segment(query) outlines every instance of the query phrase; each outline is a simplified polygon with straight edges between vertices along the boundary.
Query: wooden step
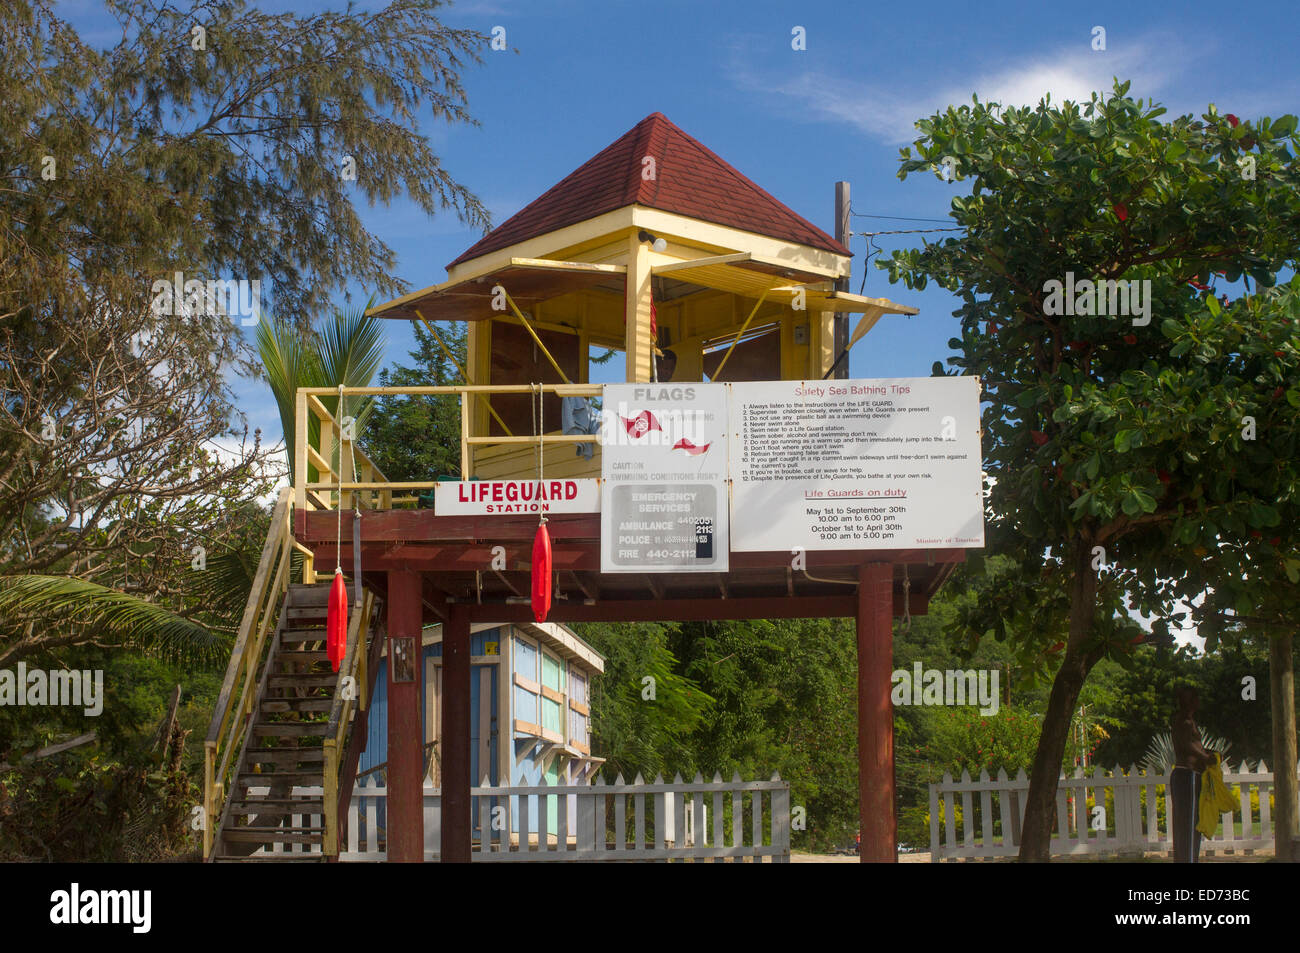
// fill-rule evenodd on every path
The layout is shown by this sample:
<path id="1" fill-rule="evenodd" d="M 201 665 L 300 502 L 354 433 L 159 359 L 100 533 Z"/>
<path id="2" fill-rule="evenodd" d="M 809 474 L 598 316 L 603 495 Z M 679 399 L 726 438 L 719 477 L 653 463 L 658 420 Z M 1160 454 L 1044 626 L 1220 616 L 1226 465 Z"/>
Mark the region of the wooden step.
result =
<path id="1" fill-rule="evenodd" d="M 320 685 L 300 684 L 294 680 L 286 684 L 267 685 L 266 697 L 274 699 L 312 698 L 331 697 L 333 693 L 334 684 Z M 330 676 L 337 681 L 337 676 Z M 290 678 L 294 676 L 284 676 Z"/>
<path id="2" fill-rule="evenodd" d="M 259 843 L 265 844 L 276 843 L 286 844 L 291 843 L 316 844 L 323 843 L 324 828 L 241 827 L 224 828 L 221 835 L 226 842 Z"/>
<path id="3" fill-rule="evenodd" d="M 213 863 L 324 863 L 324 855 L 307 853 L 281 854 L 250 856 L 244 856 L 225 854 L 216 854 L 213 858 Z"/>
<path id="4" fill-rule="evenodd" d="M 323 650 L 301 650 L 297 651 L 282 649 L 277 655 L 275 661 L 278 663 L 307 665 L 311 664 L 329 662 L 328 653 Z"/>
<path id="5" fill-rule="evenodd" d="M 323 626 L 328 617 L 327 606 L 293 606 L 286 609 L 283 617 L 290 620 L 321 620 L 320 624 Z"/>
<path id="6" fill-rule="evenodd" d="M 258 704 L 262 714 L 276 713 L 299 712 L 314 712 L 327 713 L 332 710 L 334 702 L 332 698 L 290 698 L 264 699 Z"/>
<path id="7" fill-rule="evenodd" d="M 326 641 L 326 632 L 322 625 L 320 628 L 304 628 L 300 627 L 288 629 L 281 633 L 280 641 L 282 645 L 297 644 Z"/>
<path id="8" fill-rule="evenodd" d="M 304 762 L 311 763 L 321 763 L 323 759 L 323 747 L 278 746 L 276 747 L 260 747 L 247 749 L 245 764 L 280 765 L 292 765 Z"/>
<path id="9" fill-rule="evenodd" d="M 309 689 L 334 688 L 338 681 L 339 675 L 333 672 L 323 673 L 273 673 L 268 676 L 268 686 L 272 688 L 298 688 Z"/>
<path id="10" fill-rule="evenodd" d="M 286 797 L 266 798 L 250 796 L 238 797 L 231 800 L 231 812 L 241 814 L 275 813 L 292 814 L 321 814 L 324 809 L 324 802 L 322 797 L 318 795 L 306 797 Z"/>
<path id="11" fill-rule="evenodd" d="M 292 738 L 319 737 L 324 736 L 328 731 L 328 725 L 327 721 L 311 722 L 304 722 L 285 721 L 281 722 L 256 722 L 253 731 L 253 737 L 265 737 L 270 736 Z"/>
<path id="12" fill-rule="evenodd" d="M 289 782 L 294 785 L 301 786 L 314 786 L 322 784 L 322 771 L 286 770 L 259 773 L 250 771 L 240 771 L 237 777 L 237 784 L 256 787 L 268 786 L 273 782 Z"/>
<path id="13" fill-rule="evenodd" d="M 324 584 L 291 586 L 289 594 L 289 604 L 297 607 L 328 606 L 329 598 L 333 583 L 332 576 L 329 582 Z M 349 609 L 356 605 L 353 588 L 350 580 L 348 580 L 347 589 L 347 596 Z"/>

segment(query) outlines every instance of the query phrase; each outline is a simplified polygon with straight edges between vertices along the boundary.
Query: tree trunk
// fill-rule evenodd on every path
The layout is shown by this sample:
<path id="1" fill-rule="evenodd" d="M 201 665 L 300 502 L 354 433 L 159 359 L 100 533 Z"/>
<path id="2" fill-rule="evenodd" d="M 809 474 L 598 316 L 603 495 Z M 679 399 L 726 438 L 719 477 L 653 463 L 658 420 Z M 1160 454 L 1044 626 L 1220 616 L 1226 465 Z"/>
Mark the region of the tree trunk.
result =
<path id="1" fill-rule="evenodd" d="M 1064 658 L 1053 683 L 1033 764 L 1018 858 L 1024 862 L 1048 862 L 1050 858 L 1050 841 L 1055 818 L 1056 794 L 1072 716 L 1084 682 L 1097 659 L 1085 653 L 1083 647 L 1092 631 L 1096 603 L 1097 577 L 1091 566 L 1091 547 L 1081 539 L 1076 541 L 1070 583 L 1069 633 Z"/>
<path id="2" fill-rule="evenodd" d="M 1269 637 L 1270 688 L 1272 712 L 1273 762 L 1275 805 L 1274 819 L 1275 829 L 1276 859 L 1279 863 L 1300 861 L 1300 838 L 1297 834 L 1297 745 L 1294 685 L 1293 633 L 1287 632 Z"/>

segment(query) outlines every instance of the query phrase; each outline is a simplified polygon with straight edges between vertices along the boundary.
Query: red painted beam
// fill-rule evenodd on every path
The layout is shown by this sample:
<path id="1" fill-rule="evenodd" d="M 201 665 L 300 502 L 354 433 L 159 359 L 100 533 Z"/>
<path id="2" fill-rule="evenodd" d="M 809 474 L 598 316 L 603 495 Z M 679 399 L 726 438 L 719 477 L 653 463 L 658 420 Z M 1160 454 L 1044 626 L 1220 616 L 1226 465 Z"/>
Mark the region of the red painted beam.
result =
<path id="1" fill-rule="evenodd" d="M 387 800 L 388 821 L 387 858 L 394 862 L 422 862 L 424 838 L 423 821 L 423 742 L 421 724 L 420 681 L 394 682 L 393 677 L 394 639 L 413 638 L 415 647 L 421 644 L 423 610 L 421 576 L 415 571 L 397 571 L 388 573 L 388 628 L 389 650 L 387 668 L 388 739 Z"/>
<path id="2" fill-rule="evenodd" d="M 432 572 L 490 571 L 497 546 L 504 547 L 506 570 L 525 571 L 531 563 L 531 545 L 515 542 L 464 542 L 460 543 L 411 541 L 400 543 L 367 541 L 361 546 L 366 570 L 378 570 L 406 565 Z M 965 550 L 909 550 L 855 551 L 823 551 L 807 554 L 808 570 L 853 570 L 867 562 L 882 561 L 911 563 L 914 567 L 927 563 L 927 553 L 933 553 L 935 566 L 965 561 Z M 599 544 L 594 542 L 553 542 L 553 560 L 557 570 L 600 572 Z M 779 569 L 788 567 L 790 556 L 778 552 L 768 553 L 731 553 L 731 573 L 721 574 L 732 578 L 736 572 L 758 569 Z M 334 539 L 310 546 L 320 563 L 333 562 L 337 549 Z M 351 561 L 352 545 L 344 544 L 341 556 L 345 565 Z"/>
<path id="3" fill-rule="evenodd" d="M 887 563 L 872 563 L 860 567 L 856 612 L 858 659 L 858 723 L 861 862 L 897 862 L 892 690 L 892 566 Z"/>
<path id="4" fill-rule="evenodd" d="M 363 511 L 362 520 L 363 541 L 384 540 L 398 542 L 416 541 L 493 539 L 498 540 L 531 540 L 536 532 L 538 516 L 438 516 L 427 510 Z M 557 514 L 548 516 L 548 527 L 553 539 L 587 539 L 599 542 L 600 536 L 600 514 Z M 327 542 L 336 539 L 338 515 L 333 511 L 295 512 L 295 537 L 306 545 L 313 541 Z M 346 510 L 342 517 L 344 538 L 350 538 L 352 514 Z"/>
<path id="5" fill-rule="evenodd" d="M 370 550 L 369 543 L 401 543 L 403 558 L 423 558 L 423 546 L 435 546 L 429 552 L 434 558 L 455 557 L 461 549 L 474 555 L 464 557 L 485 564 L 466 568 L 486 568 L 492 545 L 507 545 L 507 566 L 514 566 L 513 558 L 527 557 L 537 528 L 537 517 L 489 516 L 436 516 L 430 511 L 366 511 L 362 517 L 363 550 Z M 915 549 L 820 550 L 803 553 L 808 569 L 858 566 L 875 561 L 920 564 L 963 563 L 966 549 Z M 598 568 L 600 537 L 600 514 L 560 514 L 548 518 L 548 528 L 554 544 L 573 543 L 572 552 L 588 554 L 598 562 L 593 566 L 585 562 L 578 569 Z M 315 552 L 334 545 L 338 531 L 335 512 L 296 512 L 295 537 Z M 790 567 L 794 556 L 788 551 L 732 552 L 730 556 L 732 570 Z M 343 513 L 343 539 L 351 539 L 351 512 Z"/>
<path id="6" fill-rule="evenodd" d="M 802 618 L 853 617 L 856 611 L 856 598 L 852 595 L 818 597 L 805 596 L 789 597 L 672 599 L 658 600 L 651 597 L 643 600 L 601 601 L 593 605 L 578 603 L 553 603 L 547 622 L 633 621 L 681 621 Z M 465 604 L 472 622 L 517 623 L 535 621 L 529 605 L 496 603 L 481 605 Z"/>
<path id="7" fill-rule="evenodd" d="M 388 568 L 407 567 L 428 572 L 456 572 L 491 571 L 497 546 L 504 548 L 506 571 L 527 571 L 531 564 L 531 544 L 511 543 L 372 543 L 363 542 L 362 549 L 363 562 L 367 570 Z M 599 571 L 600 560 L 598 547 L 571 543 L 553 544 L 553 564 L 557 570 Z M 332 564 L 337 550 L 334 541 L 312 547 L 318 562 Z M 346 543 L 342 549 L 342 559 L 345 565 L 350 565 L 352 546 Z"/>
<path id="8" fill-rule="evenodd" d="M 471 859 L 471 805 L 470 790 L 472 786 L 470 752 L 470 612 L 467 604 L 452 604 L 443 630 L 442 703 L 442 733 L 440 747 L 442 777 L 441 788 L 441 861 L 451 863 L 469 863 Z"/>

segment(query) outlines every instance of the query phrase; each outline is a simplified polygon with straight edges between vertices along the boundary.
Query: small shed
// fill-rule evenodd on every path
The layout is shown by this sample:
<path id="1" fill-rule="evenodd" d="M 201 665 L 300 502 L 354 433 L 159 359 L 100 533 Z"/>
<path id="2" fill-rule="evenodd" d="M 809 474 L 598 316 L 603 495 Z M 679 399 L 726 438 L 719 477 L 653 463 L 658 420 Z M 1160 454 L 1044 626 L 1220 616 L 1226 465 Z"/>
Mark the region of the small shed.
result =
<path id="1" fill-rule="evenodd" d="M 593 679 L 604 671 L 604 658 L 566 625 L 526 622 L 506 625 L 477 624 L 470 628 L 470 758 L 473 783 L 524 785 L 579 783 L 589 780 L 603 760 L 591 756 L 591 695 Z M 423 627 L 420 690 L 426 783 L 441 788 L 442 624 L 438 623 Z M 359 758 L 358 779 L 385 778 L 388 761 L 388 702 L 386 652 L 376 682 L 364 749 Z M 556 830 L 557 799 L 549 799 L 548 830 Z M 530 829 L 536 830 L 537 797 L 530 800 Z M 512 814 L 521 809 L 517 803 L 511 805 Z"/>

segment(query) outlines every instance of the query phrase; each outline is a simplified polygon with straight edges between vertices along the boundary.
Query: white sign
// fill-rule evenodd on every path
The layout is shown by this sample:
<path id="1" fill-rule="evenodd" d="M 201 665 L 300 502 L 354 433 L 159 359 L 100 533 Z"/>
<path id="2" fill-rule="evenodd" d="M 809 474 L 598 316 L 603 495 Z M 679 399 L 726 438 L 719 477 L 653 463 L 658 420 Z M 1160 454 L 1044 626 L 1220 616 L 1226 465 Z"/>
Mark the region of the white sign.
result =
<path id="1" fill-rule="evenodd" d="M 736 551 L 844 550 L 982 547 L 984 542 L 978 379 L 972 377 L 822 381 L 738 382 L 731 385 L 730 422 L 732 497 L 731 547 Z"/>
<path id="2" fill-rule="evenodd" d="M 603 386 L 601 511 L 602 515 L 601 572 L 726 572 L 729 565 L 728 511 L 726 485 L 728 455 L 726 385 L 707 383 L 681 384 L 610 384 Z"/>
<path id="3" fill-rule="evenodd" d="M 438 483 L 434 489 L 434 512 L 439 515 L 487 515 L 589 513 L 598 512 L 600 504 L 599 480 L 594 479 L 545 479 L 541 480 L 490 480 Z"/>

